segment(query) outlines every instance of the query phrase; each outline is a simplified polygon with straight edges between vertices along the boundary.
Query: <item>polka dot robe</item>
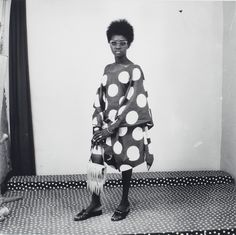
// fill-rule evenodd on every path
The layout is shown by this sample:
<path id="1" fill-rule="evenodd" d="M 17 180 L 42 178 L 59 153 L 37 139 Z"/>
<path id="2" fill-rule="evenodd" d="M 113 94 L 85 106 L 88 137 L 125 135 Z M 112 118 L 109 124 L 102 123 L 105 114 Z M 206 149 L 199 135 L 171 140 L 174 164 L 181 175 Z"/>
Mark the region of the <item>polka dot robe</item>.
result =
<path id="1" fill-rule="evenodd" d="M 104 141 L 98 148 L 93 146 L 91 148 L 91 154 L 101 154 L 107 164 L 121 171 L 126 171 L 146 161 L 148 169 L 151 167 L 153 160 L 153 155 L 150 151 L 150 145 L 151 141 L 148 135 L 148 130 L 153 127 L 153 122 L 147 99 L 147 92 L 144 88 L 144 76 L 140 66 L 133 64 L 126 66 L 120 65 L 119 69 L 114 71 L 106 67 L 101 82 L 100 86 L 97 91 L 94 104 L 93 122 L 93 130 L 103 129 L 109 127 L 118 122 L 118 127 L 113 134 Z"/>

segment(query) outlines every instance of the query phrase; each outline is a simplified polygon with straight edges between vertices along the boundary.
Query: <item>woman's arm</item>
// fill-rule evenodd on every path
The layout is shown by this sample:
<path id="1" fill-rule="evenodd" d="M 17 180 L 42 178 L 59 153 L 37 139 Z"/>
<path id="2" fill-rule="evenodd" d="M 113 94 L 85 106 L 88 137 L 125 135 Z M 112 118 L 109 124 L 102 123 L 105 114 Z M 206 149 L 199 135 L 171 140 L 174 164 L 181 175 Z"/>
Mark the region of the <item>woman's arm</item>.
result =
<path id="1" fill-rule="evenodd" d="M 96 131 L 101 129 L 103 124 L 103 113 L 105 104 L 102 98 L 102 94 L 103 94 L 102 90 L 102 86 L 100 84 L 100 86 L 97 90 L 94 103 L 93 105 L 94 111 L 92 117 L 93 134 Z"/>

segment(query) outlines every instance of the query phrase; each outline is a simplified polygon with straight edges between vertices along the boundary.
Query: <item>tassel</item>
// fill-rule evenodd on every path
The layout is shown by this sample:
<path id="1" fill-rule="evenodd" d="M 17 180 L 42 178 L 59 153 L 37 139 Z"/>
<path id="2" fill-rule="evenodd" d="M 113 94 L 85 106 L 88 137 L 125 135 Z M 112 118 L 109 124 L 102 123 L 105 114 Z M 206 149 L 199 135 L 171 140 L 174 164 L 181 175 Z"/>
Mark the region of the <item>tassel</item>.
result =
<path id="1" fill-rule="evenodd" d="M 87 189 L 91 192 L 96 194 L 99 195 L 103 192 L 103 185 L 105 184 L 106 176 L 106 167 L 103 165 L 98 164 L 91 161 L 88 163 L 87 174 Z"/>

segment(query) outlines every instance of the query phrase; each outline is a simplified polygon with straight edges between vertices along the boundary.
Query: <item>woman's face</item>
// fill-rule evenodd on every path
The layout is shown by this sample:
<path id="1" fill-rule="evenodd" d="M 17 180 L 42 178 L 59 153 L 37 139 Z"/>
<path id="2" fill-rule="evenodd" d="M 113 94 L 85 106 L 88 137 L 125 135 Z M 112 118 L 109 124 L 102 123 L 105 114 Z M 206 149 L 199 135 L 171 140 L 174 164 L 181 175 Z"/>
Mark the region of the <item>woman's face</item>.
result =
<path id="1" fill-rule="evenodd" d="M 127 39 L 124 36 L 120 35 L 113 35 L 110 41 L 110 44 L 111 50 L 115 57 L 122 57 L 126 55 L 126 52 L 128 48 L 129 48 Z"/>

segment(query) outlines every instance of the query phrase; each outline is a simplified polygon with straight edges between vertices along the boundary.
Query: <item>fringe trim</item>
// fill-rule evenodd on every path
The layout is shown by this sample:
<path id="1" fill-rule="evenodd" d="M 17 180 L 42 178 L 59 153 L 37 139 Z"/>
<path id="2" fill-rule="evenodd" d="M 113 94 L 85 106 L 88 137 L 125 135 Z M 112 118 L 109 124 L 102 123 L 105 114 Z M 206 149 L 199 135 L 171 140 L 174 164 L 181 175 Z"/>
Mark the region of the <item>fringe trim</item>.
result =
<path id="1" fill-rule="evenodd" d="M 91 192 L 96 194 L 99 195 L 102 193 L 103 193 L 103 186 L 105 183 L 107 170 L 105 166 L 100 164 L 94 163 L 90 161 L 88 164 L 87 173 L 87 189 Z"/>

